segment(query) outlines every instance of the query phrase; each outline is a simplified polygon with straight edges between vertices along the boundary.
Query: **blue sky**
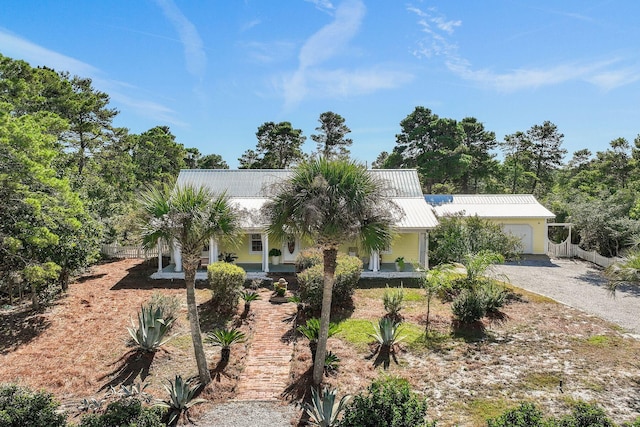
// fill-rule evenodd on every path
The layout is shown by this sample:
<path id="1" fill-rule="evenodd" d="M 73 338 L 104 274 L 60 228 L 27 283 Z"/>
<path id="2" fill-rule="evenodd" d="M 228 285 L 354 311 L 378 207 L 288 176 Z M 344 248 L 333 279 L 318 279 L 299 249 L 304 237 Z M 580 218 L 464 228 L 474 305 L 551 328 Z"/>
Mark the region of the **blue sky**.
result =
<path id="1" fill-rule="evenodd" d="M 331 110 L 343 116 L 352 131 L 352 156 L 370 164 L 382 150 L 392 151 L 400 121 L 421 104 L 440 116 L 459 119 L 473 115 L 501 140 L 504 136 L 550 119 L 565 136 L 563 145 L 571 153 L 577 149 L 605 150 L 612 139 L 625 136 L 631 143 L 640 130 L 640 2 L 633 0 L 590 1 L 586 0 L 461 0 L 457 1 L 273 0 L 215 1 L 143 0 L 81 1 L 6 0 L 0 14 L 0 54 L 94 79 L 94 87 L 111 94 L 112 106 L 121 111 L 115 123 L 138 133 L 157 125 L 168 125 L 183 145 L 198 148 L 203 154 L 218 153 L 234 168 L 244 150 L 256 147 L 256 128 L 266 121 L 289 121 L 308 137 L 305 150 L 310 153 L 315 147 L 309 136 L 314 133 L 320 113 Z"/>

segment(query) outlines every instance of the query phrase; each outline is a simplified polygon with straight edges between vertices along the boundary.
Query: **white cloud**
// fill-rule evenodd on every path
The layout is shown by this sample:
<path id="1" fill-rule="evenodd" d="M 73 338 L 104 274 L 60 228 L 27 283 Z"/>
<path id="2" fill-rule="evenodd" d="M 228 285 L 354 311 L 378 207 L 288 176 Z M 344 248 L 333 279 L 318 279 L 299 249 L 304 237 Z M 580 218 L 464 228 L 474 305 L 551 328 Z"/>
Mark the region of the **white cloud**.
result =
<path id="1" fill-rule="evenodd" d="M 243 32 L 247 31 L 261 24 L 261 20 L 259 19 L 255 19 L 245 23 L 241 26 L 240 31 Z"/>
<path id="2" fill-rule="evenodd" d="M 2 54 L 15 59 L 21 59 L 33 66 L 46 66 L 60 72 L 67 71 L 72 75 L 91 78 L 94 87 L 109 94 L 111 100 L 122 106 L 130 107 L 138 115 L 171 124 L 185 126 L 184 122 L 177 119 L 175 111 L 161 104 L 152 101 L 137 99 L 123 93 L 125 91 L 129 93 L 137 88 L 128 83 L 106 78 L 101 70 L 91 65 L 76 59 L 40 46 L 0 28 L 0 46 L 2 46 Z"/>
<path id="3" fill-rule="evenodd" d="M 171 23 L 177 32 L 183 46 L 187 71 L 194 76 L 202 79 L 205 73 L 207 58 L 203 46 L 203 42 L 196 28 L 179 9 L 172 0 L 154 0 L 162 10 L 165 16 Z"/>
<path id="4" fill-rule="evenodd" d="M 285 101 L 285 108 L 290 109 L 309 96 L 321 98 L 345 97 L 370 93 L 383 89 L 393 88 L 405 83 L 414 77 L 406 71 L 398 71 L 388 67 L 374 66 L 368 69 L 347 69 L 343 68 L 335 69 L 323 65 L 341 54 L 348 46 L 353 37 L 358 33 L 366 12 L 363 2 L 359 0 L 346 0 L 335 9 L 334 20 L 309 37 L 302 47 L 299 54 L 299 65 L 297 70 L 284 78 L 281 84 Z"/>
<path id="5" fill-rule="evenodd" d="M 458 20 L 448 20 L 434 9 L 426 11 L 410 5 L 407 10 L 418 16 L 417 24 L 426 36 L 418 40 L 412 52 L 417 58 L 427 58 L 442 57 L 447 68 L 462 79 L 475 82 L 502 92 L 514 92 L 519 90 L 536 88 L 560 84 L 571 81 L 585 81 L 605 90 L 610 90 L 640 80 L 640 68 L 631 68 L 615 69 L 620 60 L 577 61 L 555 64 L 545 67 L 520 67 L 507 72 L 497 72 L 486 69 L 474 69 L 469 61 L 459 54 L 459 48 L 457 44 L 449 39 L 455 28 L 461 26 L 462 22 Z"/>
<path id="6" fill-rule="evenodd" d="M 245 51 L 251 60 L 258 63 L 267 64 L 288 59 L 294 54 L 295 45 L 293 43 L 284 41 L 270 42 L 254 42 L 240 43 L 241 48 Z"/>
<path id="7" fill-rule="evenodd" d="M 57 52 L 42 47 L 8 32 L 0 28 L 0 45 L 2 48 L 2 54 L 17 59 L 21 59 L 27 61 L 33 66 L 46 66 L 57 71 L 68 71 L 73 75 L 77 75 L 85 77 L 96 77 L 101 73 L 98 69 L 88 64 Z"/>
<path id="8" fill-rule="evenodd" d="M 329 0 L 305 0 L 305 1 L 313 4 L 320 10 L 328 13 L 335 9 L 335 8 L 331 1 Z"/>

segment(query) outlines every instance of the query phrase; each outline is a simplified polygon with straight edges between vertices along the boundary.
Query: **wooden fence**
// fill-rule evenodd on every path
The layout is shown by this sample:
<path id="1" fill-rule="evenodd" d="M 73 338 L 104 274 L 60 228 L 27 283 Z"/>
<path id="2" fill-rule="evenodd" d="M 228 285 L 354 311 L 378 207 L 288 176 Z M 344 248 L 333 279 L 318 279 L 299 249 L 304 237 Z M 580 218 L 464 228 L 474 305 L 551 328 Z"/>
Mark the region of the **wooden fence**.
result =
<path id="1" fill-rule="evenodd" d="M 582 249 L 576 244 L 571 244 L 566 240 L 558 244 L 552 242 L 548 242 L 548 254 L 559 258 L 568 257 L 568 258 L 577 257 L 591 262 L 605 268 L 618 261 L 620 258 L 610 258 L 602 256 L 595 251 L 586 251 Z"/>
<path id="2" fill-rule="evenodd" d="M 141 245 L 121 245 L 114 243 L 115 244 L 102 245 L 101 249 L 101 253 L 109 257 L 118 258 L 139 258 L 146 259 L 158 257 L 158 247 L 149 250 L 145 250 Z M 163 256 L 170 254 L 168 245 L 163 245 L 162 251 Z"/>

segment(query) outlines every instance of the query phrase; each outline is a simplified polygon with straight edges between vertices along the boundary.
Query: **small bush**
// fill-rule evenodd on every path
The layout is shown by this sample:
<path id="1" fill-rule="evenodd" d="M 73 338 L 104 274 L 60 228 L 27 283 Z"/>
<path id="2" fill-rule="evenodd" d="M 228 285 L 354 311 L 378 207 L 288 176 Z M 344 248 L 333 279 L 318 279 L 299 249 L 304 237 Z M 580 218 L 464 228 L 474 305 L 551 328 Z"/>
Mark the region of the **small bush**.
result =
<path id="1" fill-rule="evenodd" d="M 176 319 L 181 304 L 180 299 L 173 295 L 169 296 L 165 295 L 160 292 L 154 292 L 151 298 L 145 305 L 153 309 L 160 309 L 162 313 L 162 318 L 166 321 L 172 321 Z"/>
<path id="2" fill-rule="evenodd" d="M 400 312 L 403 307 L 404 295 L 404 291 L 402 287 L 394 289 L 390 289 L 387 284 L 385 292 L 383 295 L 383 305 L 388 317 L 398 320 L 400 319 Z"/>
<path id="3" fill-rule="evenodd" d="M 480 295 L 474 289 L 465 289 L 452 301 L 451 308 L 454 319 L 464 324 L 471 324 L 480 320 L 486 314 L 484 301 Z"/>
<path id="4" fill-rule="evenodd" d="M 5 427 L 62 427 L 66 426 L 66 418 L 61 414 L 56 413 L 59 405 L 53 399 L 51 393 L 41 392 L 34 392 L 28 389 L 11 384 L 0 385 L 0 426 Z"/>
<path id="5" fill-rule="evenodd" d="M 493 283 L 486 283 L 479 289 L 479 295 L 483 303 L 484 309 L 486 314 L 494 314 L 500 311 L 498 310 L 503 307 L 507 299 L 508 293 L 504 287 Z"/>
<path id="6" fill-rule="evenodd" d="M 557 427 L 615 427 L 615 424 L 607 417 L 602 408 L 601 408 L 594 404 L 590 404 L 583 402 L 578 402 L 573 409 L 571 414 L 561 418 L 556 422 Z"/>
<path id="7" fill-rule="evenodd" d="M 344 416 L 338 425 L 342 427 L 376 427 L 380 426 L 397 427 L 412 427 L 425 425 L 425 419 L 427 408 L 427 402 L 411 390 L 407 381 L 400 378 L 389 378 L 382 380 L 376 380 L 369 386 L 367 392 L 355 396 L 344 412 Z"/>
<path id="8" fill-rule="evenodd" d="M 359 258 L 342 254 L 339 254 L 337 258 L 337 265 L 335 275 L 335 281 L 333 291 L 333 301 L 332 308 L 350 306 L 352 302 L 352 297 L 355 287 L 359 281 L 362 269 L 362 262 Z M 313 311 L 321 310 L 322 294 L 324 282 L 324 267 L 322 263 L 308 268 L 297 275 L 298 281 L 300 288 L 300 296 L 302 301 L 310 306 Z"/>
<path id="9" fill-rule="evenodd" d="M 300 251 L 296 258 L 295 264 L 297 271 L 302 271 L 312 267 L 323 263 L 323 252 L 320 248 L 312 247 Z"/>
<path id="10" fill-rule="evenodd" d="M 140 400 L 136 399 L 122 399 L 108 405 L 106 411 L 102 414 L 93 414 L 83 417 L 79 427 L 111 427 L 115 426 L 122 427 L 163 427 L 166 425 L 162 421 L 162 417 L 163 411 L 158 408 L 147 408 L 142 406 Z"/>
<path id="11" fill-rule="evenodd" d="M 546 425 L 543 419 L 543 414 L 533 403 L 522 403 L 519 407 L 507 411 L 498 417 L 496 418 L 487 420 L 488 427 L 542 427 Z"/>
<path id="12" fill-rule="evenodd" d="M 224 262 L 216 262 L 209 265 L 207 269 L 208 280 L 213 293 L 212 304 L 217 307 L 220 312 L 233 312 L 237 307 L 246 276 L 246 272 L 240 267 L 230 263 Z"/>

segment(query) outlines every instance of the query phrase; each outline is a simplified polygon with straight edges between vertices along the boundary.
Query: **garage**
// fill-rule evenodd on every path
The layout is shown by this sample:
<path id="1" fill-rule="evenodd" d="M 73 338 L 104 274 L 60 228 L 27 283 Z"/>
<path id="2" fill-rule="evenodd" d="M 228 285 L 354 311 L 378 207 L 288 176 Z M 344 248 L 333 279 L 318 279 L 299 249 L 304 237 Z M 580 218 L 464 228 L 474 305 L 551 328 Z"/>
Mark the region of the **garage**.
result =
<path id="1" fill-rule="evenodd" d="M 521 240 L 522 246 L 522 252 L 525 254 L 533 254 L 533 234 L 532 227 L 527 224 L 503 224 L 503 230 L 507 233 L 517 237 Z"/>

